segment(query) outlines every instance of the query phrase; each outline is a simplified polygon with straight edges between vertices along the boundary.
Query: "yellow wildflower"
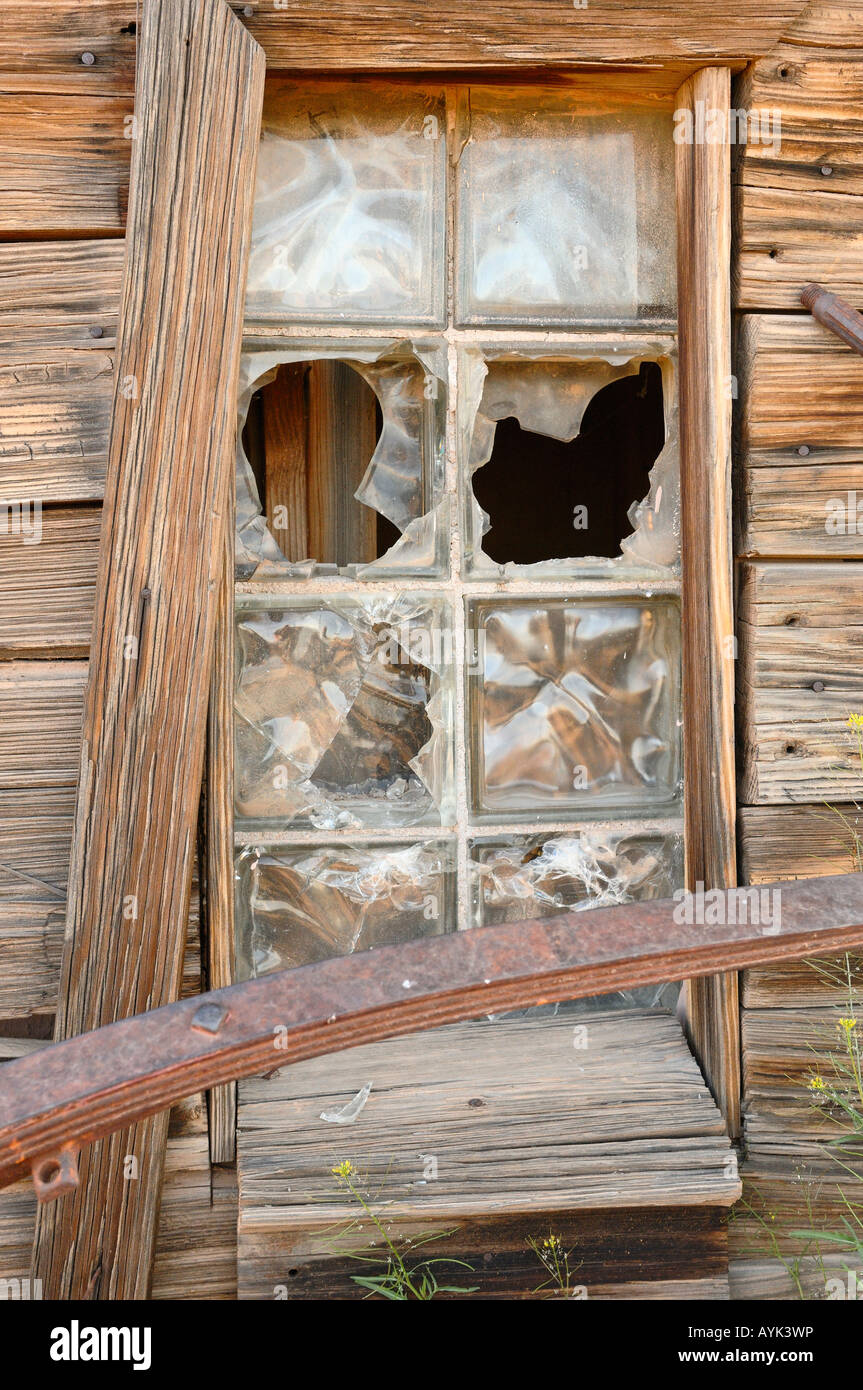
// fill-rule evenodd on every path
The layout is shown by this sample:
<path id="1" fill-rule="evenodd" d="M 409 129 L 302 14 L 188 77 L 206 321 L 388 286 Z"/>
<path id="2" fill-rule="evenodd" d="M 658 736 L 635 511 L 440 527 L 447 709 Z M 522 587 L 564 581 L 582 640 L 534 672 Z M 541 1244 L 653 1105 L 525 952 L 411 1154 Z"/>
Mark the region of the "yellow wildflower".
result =
<path id="1" fill-rule="evenodd" d="M 848 727 L 852 729 L 863 729 L 863 714 L 857 713 L 852 713 L 848 719 Z"/>
<path id="2" fill-rule="evenodd" d="M 346 1182 L 356 1175 L 356 1170 L 350 1160 L 345 1160 L 331 1169 L 331 1173 L 336 1177 L 342 1179 Z"/>
<path id="3" fill-rule="evenodd" d="M 822 1091 L 826 1089 L 826 1084 L 823 1078 L 819 1075 L 814 1075 L 809 1082 L 809 1088 L 813 1091 Z"/>
<path id="4" fill-rule="evenodd" d="M 838 1019 L 838 1027 L 848 1033 L 850 1033 L 857 1025 L 857 1019 L 853 1017 L 844 1017 Z"/>

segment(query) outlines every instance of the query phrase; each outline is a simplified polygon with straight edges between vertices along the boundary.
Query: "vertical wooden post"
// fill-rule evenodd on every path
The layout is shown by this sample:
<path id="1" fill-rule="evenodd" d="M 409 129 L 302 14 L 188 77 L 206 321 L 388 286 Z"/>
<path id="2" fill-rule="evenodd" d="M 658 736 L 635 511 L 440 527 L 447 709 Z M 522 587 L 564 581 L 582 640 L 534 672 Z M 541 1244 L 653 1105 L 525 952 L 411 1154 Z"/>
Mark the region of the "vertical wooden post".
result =
<path id="1" fill-rule="evenodd" d="M 312 364 L 308 376 L 308 471 L 310 554 L 313 558 L 342 564 L 373 561 L 376 557 L 377 513 L 352 499 L 374 451 L 376 439 L 374 396 L 359 374 L 343 362 L 317 361 Z"/>
<path id="2" fill-rule="evenodd" d="M 725 888 L 735 884 L 734 637 L 730 511 L 731 441 L 730 280 L 730 147 L 726 129 L 730 97 L 730 71 L 718 66 L 697 71 L 679 88 L 676 115 L 678 269 L 681 445 L 685 835 L 688 887 Z M 740 1059 L 737 975 L 732 973 L 688 982 L 687 1013 L 692 1040 L 732 1134 L 739 1130 Z"/>
<path id="3" fill-rule="evenodd" d="M 57 1024 L 58 1040 L 169 1002 L 178 996 L 202 765 L 216 613 L 225 553 L 226 503 L 233 476 L 238 365 L 265 62 L 263 52 L 222 0 L 144 0 L 138 52 L 132 170 L 107 477 Z M 40 1210 L 33 1263 L 46 1298 L 146 1298 L 158 1208 L 167 1114 L 97 1143 L 83 1154 L 78 1191 Z"/>
<path id="4" fill-rule="evenodd" d="M 300 561 L 310 557 L 308 504 L 306 379 L 309 369 L 306 363 L 281 364 L 275 380 L 262 389 L 265 467 L 265 495 L 267 523 L 286 558 L 291 561 Z"/>

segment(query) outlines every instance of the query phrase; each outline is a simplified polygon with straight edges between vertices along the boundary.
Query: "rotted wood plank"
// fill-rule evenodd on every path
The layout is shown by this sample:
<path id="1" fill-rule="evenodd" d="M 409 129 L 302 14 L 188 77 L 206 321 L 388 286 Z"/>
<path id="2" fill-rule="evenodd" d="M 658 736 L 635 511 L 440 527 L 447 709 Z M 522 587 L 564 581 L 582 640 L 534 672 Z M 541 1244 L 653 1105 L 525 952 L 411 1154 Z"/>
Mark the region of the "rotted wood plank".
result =
<path id="1" fill-rule="evenodd" d="M 730 164 L 728 144 L 691 143 L 677 145 L 677 211 L 680 360 L 683 670 L 685 840 L 687 885 L 721 889 L 736 883 L 735 840 L 734 689 L 731 521 L 730 274 Z M 738 1130 L 740 1085 L 737 980 L 732 975 L 688 983 L 687 1014 L 693 1041 L 733 1135 Z M 705 68 L 686 81 L 678 95 L 678 107 L 728 110 L 731 73 L 725 68 Z"/>
<path id="2" fill-rule="evenodd" d="M 760 562 L 743 565 L 739 612 L 739 659 L 737 665 L 740 724 L 743 742 L 740 775 L 741 800 L 748 804 L 852 801 L 859 795 L 860 769 L 856 738 L 847 724 L 850 714 L 863 711 L 863 619 L 859 603 L 863 565 L 852 562 L 841 564 L 771 564 Z"/>
<path id="3" fill-rule="evenodd" d="M 34 235 L 80 233 L 122 234 L 126 218 L 132 126 L 132 102 L 130 97 L 33 93 L 12 94 L 0 91 L 0 176 L 5 190 L 0 211 L 0 233 Z"/>
<path id="4" fill-rule="evenodd" d="M 0 659 L 32 656 L 87 657 L 94 604 L 101 510 L 96 508 L 49 509 L 28 513 L 33 543 L 25 536 L 0 530 Z"/>
<path id="5" fill-rule="evenodd" d="M 224 552 L 226 499 L 233 472 L 236 384 L 264 67 L 263 54 L 221 0 L 150 1 L 144 5 L 138 57 L 132 180 L 95 622 L 87 698 L 57 1033 L 62 1038 L 178 996 L 200 784 L 218 588 Z M 163 1114 L 96 1146 L 87 1156 L 78 1192 L 38 1221 L 33 1265 L 48 1297 L 143 1297 L 149 1282 L 166 1133 Z M 122 1169 L 129 1154 L 138 1160 L 138 1182 L 125 1182 Z"/>

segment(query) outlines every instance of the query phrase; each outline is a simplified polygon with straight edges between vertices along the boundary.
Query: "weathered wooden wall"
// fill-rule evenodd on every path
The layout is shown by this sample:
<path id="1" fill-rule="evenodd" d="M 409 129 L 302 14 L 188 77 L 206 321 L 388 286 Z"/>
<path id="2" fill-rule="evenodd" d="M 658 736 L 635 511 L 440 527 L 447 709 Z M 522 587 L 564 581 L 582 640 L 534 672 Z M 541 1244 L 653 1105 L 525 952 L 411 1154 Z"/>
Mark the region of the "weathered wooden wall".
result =
<path id="1" fill-rule="evenodd" d="M 129 166 L 136 18 L 135 0 L 39 0 L 6 5 L 0 53 L 0 305 L 0 455 L 3 497 L 42 503 L 43 542 L 26 547 L 18 537 L 0 536 L 0 937 L 4 960 L 0 1034 L 44 1034 L 56 997 L 80 723 L 104 475 Z M 735 105 L 782 112 L 782 150 L 747 147 L 735 170 L 734 302 L 737 313 L 738 436 L 735 487 L 739 581 L 739 677 L 740 863 L 749 880 L 837 871 L 848 866 L 847 844 L 820 804 L 823 797 L 850 796 L 857 787 L 845 739 L 847 712 L 863 708 L 859 605 L 863 535 L 825 536 L 825 502 L 862 488 L 863 363 L 797 310 L 798 286 L 814 278 L 863 306 L 863 0 L 811 4 L 777 49 L 738 79 Z M 805 1158 L 823 1160 L 819 1136 L 794 1130 L 787 1111 L 788 1072 L 771 1040 L 788 1032 L 787 1046 L 797 1048 L 833 1002 L 810 971 L 791 967 L 744 981 L 744 1054 L 750 1170 L 795 1225 L 801 1216 L 796 1168 Z M 219 1170 L 207 1166 L 198 1115 L 193 1133 L 178 1131 L 169 1159 L 157 1269 L 173 1264 L 175 1297 L 230 1296 L 234 1226 Z M 17 1240 L 30 1258 L 32 1196 L 0 1196 L 0 1249 L 4 1256 Z M 755 1224 L 734 1227 L 741 1291 L 783 1285 L 776 1268 L 745 1262 L 760 1238 Z M 538 62 L 536 8 L 524 6 L 527 42 L 519 54 L 492 32 L 481 36 L 478 63 Z M 322 33 L 307 15 L 293 62 L 322 61 Z M 208 1231 L 195 1275 L 179 1254 L 184 1220 L 193 1244 L 199 1227 L 189 1199 Z M 682 9 L 726 38 L 736 26 L 707 4 Z M 191 914 L 185 988 L 200 984 L 195 913 Z M 381 50 L 368 42 L 358 54 L 354 14 L 351 50 L 358 64 L 375 67 Z M 776 3 L 749 41 L 800 7 Z M 405 53 L 418 42 L 427 57 L 431 37 L 405 30 Z M 274 17 L 263 14 L 250 25 L 265 42 Z M 438 25 L 441 67 L 452 61 L 445 30 Z M 15 34 L 29 35 L 24 57 Z"/>
<path id="2" fill-rule="evenodd" d="M 775 51 L 751 67 L 737 84 L 735 105 L 781 115 L 781 148 L 748 146 L 736 162 L 733 279 L 737 323 L 736 546 L 738 558 L 738 750 L 740 866 L 748 882 L 850 871 L 854 866 L 850 845 L 863 820 L 848 803 L 863 792 L 863 773 L 847 723 L 849 713 L 863 711 L 863 524 L 832 535 L 826 525 L 833 501 L 863 494 L 863 360 L 799 310 L 799 288 L 816 280 L 863 308 L 863 4 L 813 3 Z M 854 1200 L 856 1187 L 825 1150 L 838 1129 L 814 1109 L 806 1084 L 819 1056 L 835 1048 L 837 1007 L 846 1001 L 811 965 L 747 973 L 742 992 L 746 1204 L 732 1225 L 732 1294 L 742 1297 L 796 1297 L 800 1294 L 782 1261 L 804 1251 L 788 1232 L 838 1218 L 841 1188 Z M 802 1283 L 810 1295 L 818 1292 L 817 1270 L 804 1265 Z M 841 807 L 849 820 L 845 827 L 826 803 Z"/>

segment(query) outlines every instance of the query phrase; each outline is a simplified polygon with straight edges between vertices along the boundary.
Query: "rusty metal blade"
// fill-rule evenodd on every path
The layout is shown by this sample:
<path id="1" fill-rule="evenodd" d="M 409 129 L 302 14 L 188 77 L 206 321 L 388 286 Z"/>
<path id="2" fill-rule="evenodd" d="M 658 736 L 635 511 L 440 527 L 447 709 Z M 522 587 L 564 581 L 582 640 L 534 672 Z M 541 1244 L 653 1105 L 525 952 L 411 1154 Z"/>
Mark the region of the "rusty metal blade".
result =
<path id="1" fill-rule="evenodd" d="M 769 888 L 709 893 L 699 909 L 698 897 L 631 904 L 473 930 L 388 947 L 268 975 L 111 1024 L 0 1067 L 0 1186 L 14 1181 L 32 1167 L 39 1195 L 47 1200 L 68 1190 L 75 1175 L 68 1151 L 166 1108 L 178 1099 L 221 1083 L 356 1045 L 495 1012 L 756 965 L 833 953 L 863 945 L 863 874 L 776 883 Z"/>

